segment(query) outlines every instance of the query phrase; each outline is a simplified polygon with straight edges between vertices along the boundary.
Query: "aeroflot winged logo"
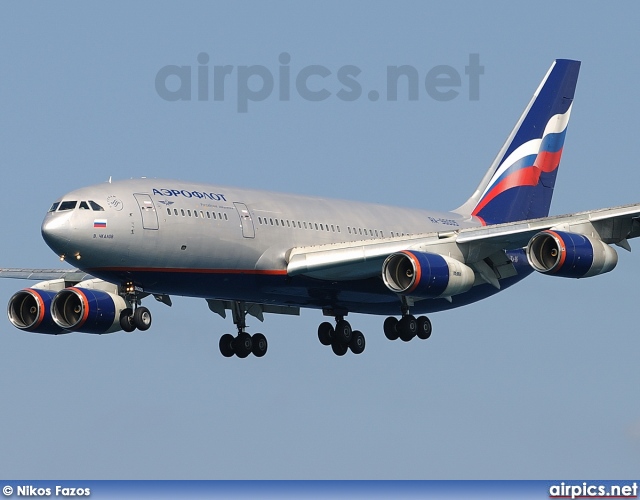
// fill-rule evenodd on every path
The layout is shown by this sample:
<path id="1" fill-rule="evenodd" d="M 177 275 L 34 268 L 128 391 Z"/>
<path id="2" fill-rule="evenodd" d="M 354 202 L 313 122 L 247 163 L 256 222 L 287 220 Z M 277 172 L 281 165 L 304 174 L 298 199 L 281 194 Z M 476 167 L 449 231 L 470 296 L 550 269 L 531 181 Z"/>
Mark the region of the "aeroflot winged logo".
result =
<path id="1" fill-rule="evenodd" d="M 166 197 L 180 197 L 191 198 L 206 199 L 216 201 L 227 201 L 225 195 L 220 193 L 211 193 L 196 191 L 190 191 L 186 189 L 179 190 L 175 189 L 167 189 L 163 188 L 161 189 L 153 188 L 153 194 Z"/>

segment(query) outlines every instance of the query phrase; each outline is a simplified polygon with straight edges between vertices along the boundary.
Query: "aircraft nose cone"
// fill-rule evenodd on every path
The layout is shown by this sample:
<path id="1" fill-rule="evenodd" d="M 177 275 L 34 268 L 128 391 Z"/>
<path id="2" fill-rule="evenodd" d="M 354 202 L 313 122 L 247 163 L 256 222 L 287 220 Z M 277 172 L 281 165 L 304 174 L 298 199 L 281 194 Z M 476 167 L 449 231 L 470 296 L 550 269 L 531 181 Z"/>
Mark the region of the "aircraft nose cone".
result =
<path id="1" fill-rule="evenodd" d="M 59 254 L 63 254 L 65 250 L 65 246 L 69 243 L 69 239 L 68 239 L 70 226 L 68 217 L 55 214 L 48 214 L 43 221 L 41 229 L 42 236 L 47 245 L 55 252 Z"/>

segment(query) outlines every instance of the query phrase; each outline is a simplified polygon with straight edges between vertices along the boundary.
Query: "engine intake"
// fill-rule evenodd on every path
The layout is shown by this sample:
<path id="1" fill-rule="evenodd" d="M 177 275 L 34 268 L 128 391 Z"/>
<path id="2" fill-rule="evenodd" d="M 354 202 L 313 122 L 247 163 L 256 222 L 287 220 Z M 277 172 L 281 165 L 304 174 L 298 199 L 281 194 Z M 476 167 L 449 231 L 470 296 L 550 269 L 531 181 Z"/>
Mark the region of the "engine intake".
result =
<path id="1" fill-rule="evenodd" d="M 115 332 L 121 329 L 119 319 L 121 311 L 127 307 L 125 301 L 121 296 L 99 290 L 75 287 L 71 287 L 58 292 L 51 302 L 51 314 L 55 323 L 65 330 L 99 334 Z"/>
<path id="2" fill-rule="evenodd" d="M 56 293 L 55 291 L 26 288 L 14 294 L 9 301 L 7 310 L 9 320 L 16 328 L 34 333 L 51 334 L 68 333 L 55 323 L 50 312 L 50 305 Z"/>
<path id="3" fill-rule="evenodd" d="M 436 254 L 411 251 L 401 251 L 391 255 L 383 262 L 382 275 L 384 283 L 391 291 L 403 295 L 428 298 L 446 297 L 456 295 L 465 292 L 471 288 L 475 280 L 474 270 L 462 263 L 449 257 Z"/>
<path id="4" fill-rule="evenodd" d="M 538 272 L 562 277 L 579 278 L 594 276 L 608 272 L 614 269 L 617 263 L 618 257 L 616 252 L 612 247 L 600 240 L 579 234 L 561 231 L 545 230 L 533 236 L 526 247 L 526 254 L 530 265 Z"/>

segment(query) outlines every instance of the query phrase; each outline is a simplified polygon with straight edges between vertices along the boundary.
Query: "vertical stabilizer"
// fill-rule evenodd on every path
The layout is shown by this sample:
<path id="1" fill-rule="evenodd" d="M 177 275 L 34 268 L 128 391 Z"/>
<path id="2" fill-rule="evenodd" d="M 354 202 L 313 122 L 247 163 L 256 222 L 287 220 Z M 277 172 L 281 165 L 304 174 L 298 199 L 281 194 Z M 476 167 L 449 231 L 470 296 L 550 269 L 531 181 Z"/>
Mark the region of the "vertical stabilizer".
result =
<path id="1" fill-rule="evenodd" d="M 557 172 L 563 148 L 566 131 L 571 111 L 580 65 L 579 61 L 557 59 L 552 65 L 502 148 L 473 195 L 456 212 L 477 217 L 487 225 L 548 216 Z"/>

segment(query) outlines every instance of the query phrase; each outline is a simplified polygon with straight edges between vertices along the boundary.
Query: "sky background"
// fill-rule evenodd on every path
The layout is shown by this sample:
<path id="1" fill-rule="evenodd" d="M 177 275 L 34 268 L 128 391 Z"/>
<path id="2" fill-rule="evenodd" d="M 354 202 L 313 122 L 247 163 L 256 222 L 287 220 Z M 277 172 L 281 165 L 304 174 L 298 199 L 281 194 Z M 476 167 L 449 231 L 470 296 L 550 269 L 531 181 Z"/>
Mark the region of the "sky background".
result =
<path id="1" fill-rule="evenodd" d="M 0 8 L 0 204 L 2 236 L 0 267 L 52 268 L 62 265 L 40 237 L 40 224 L 50 204 L 69 190 L 109 180 L 143 176 L 180 179 L 441 210 L 456 208 L 472 193 L 555 57 L 583 61 L 551 211 L 555 214 L 640 202 L 640 169 L 637 164 L 640 60 L 637 56 L 640 4 L 633 2 L 397 2 L 3 2 Z M 621 250 L 618 268 L 609 274 L 579 281 L 535 275 L 506 292 L 466 308 L 431 315 L 435 333 L 429 341 L 389 342 L 382 333 L 383 316 L 349 315 L 352 326 L 365 332 L 367 347 L 363 355 L 337 357 L 317 340 L 318 311 L 304 311 L 300 317 L 267 316 L 264 325 L 250 320 L 250 331 L 266 333 L 270 348 L 266 358 L 222 358 L 217 347 L 220 334 L 235 331 L 231 322 L 211 313 L 204 300 L 175 297 L 173 308 L 146 299 L 155 320 L 149 332 L 52 336 L 24 333 L 0 321 L 0 477 L 18 479 L 444 479 L 633 478 L 640 469 L 640 381 L 638 315 L 639 255 Z M 458 97 L 446 102 L 431 98 L 421 83 L 418 101 L 409 101 L 402 86 L 396 103 L 386 100 L 385 68 L 405 64 L 416 68 L 422 81 L 434 65 L 449 65 L 462 75 Z M 309 82 L 332 93 L 324 102 L 304 101 L 292 82 L 289 102 L 278 99 L 279 55 L 289 53 L 291 78 L 308 65 L 324 65 L 332 75 Z M 238 113 L 238 66 L 264 65 L 277 79 L 273 93 L 261 102 L 250 102 L 246 113 Z M 197 100 L 197 56 L 208 53 L 209 65 L 233 65 L 223 101 Z M 156 74 L 166 65 L 191 66 L 194 90 L 190 101 L 167 102 L 155 90 Z M 363 96 L 350 103 L 337 98 L 339 67 L 357 65 Z M 471 54 L 480 54 L 479 100 L 469 100 L 469 81 L 463 72 Z M 0 299 L 5 302 L 28 281 L 1 280 Z M 378 101 L 368 99 L 370 89 L 381 93 Z"/>

